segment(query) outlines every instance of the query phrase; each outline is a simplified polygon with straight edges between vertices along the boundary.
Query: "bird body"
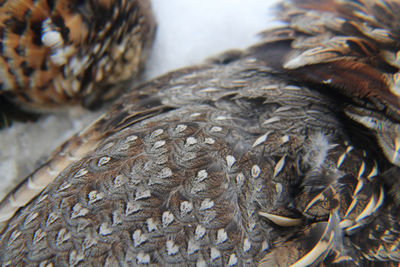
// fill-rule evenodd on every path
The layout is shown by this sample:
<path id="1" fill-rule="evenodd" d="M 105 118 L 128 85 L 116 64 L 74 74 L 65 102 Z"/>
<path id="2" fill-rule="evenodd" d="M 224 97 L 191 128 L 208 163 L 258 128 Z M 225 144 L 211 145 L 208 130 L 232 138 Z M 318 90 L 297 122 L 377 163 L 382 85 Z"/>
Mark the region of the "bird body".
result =
<path id="1" fill-rule="evenodd" d="M 143 85 L 116 102 L 109 112 L 86 131 L 97 141 L 90 151 L 65 169 L 41 194 L 12 218 L 2 235 L 1 244 L 2 262 L 8 265 L 18 265 L 20 261 L 35 264 L 75 265 L 156 264 L 162 265 L 243 265 L 254 266 L 267 254 L 274 253 L 283 239 L 293 239 L 293 226 L 298 229 L 297 234 L 306 238 L 302 233 L 311 227 L 306 222 L 310 218 L 317 224 L 326 220 L 334 208 L 316 202 L 303 212 L 310 200 L 330 184 L 336 190 L 346 185 L 342 180 L 349 179 L 353 189 L 349 188 L 344 195 L 350 198 L 358 181 L 378 174 L 381 169 L 376 161 L 369 159 L 361 149 L 350 149 L 346 127 L 337 115 L 340 111 L 332 100 L 310 89 L 294 85 L 274 76 L 262 61 L 251 55 L 243 55 L 227 64 L 212 63 L 171 73 Z M 364 209 L 369 221 L 381 204 L 370 210 L 365 207 L 369 200 L 375 197 L 375 191 L 355 195 L 363 200 L 355 200 L 356 214 L 360 215 Z M 350 202 L 346 199 L 333 204 L 347 224 L 347 228 L 365 223 L 352 214 L 345 218 L 344 214 Z M 313 197 L 300 190 L 302 183 L 317 176 L 322 189 L 312 191 Z M 295 223 L 291 228 L 279 226 L 285 219 Z M 308 252 L 304 247 L 295 254 L 300 258 Z M 361 253 L 352 247 L 351 251 L 362 261 Z M 293 264 L 297 259 L 288 260 Z"/>
<path id="2" fill-rule="evenodd" d="M 319 1 L 306 0 L 302 1 L 286 1 L 282 7 L 281 18 L 287 25 L 262 34 L 265 39 L 276 46 L 281 45 L 280 51 L 273 49 L 263 55 L 267 57 L 275 52 L 273 63 L 277 72 L 285 73 L 291 79 L 312 84 L 319 87 L 327 93 L 338 94 L 352 101 L 344 108 L 347 115 L 359 123 L 375 132 L 378 142 L 386 156 L 395 165 L 399 166 L 399 148 L 400 94 L 398 88 L 399 67 L 398 63 L 399 39 L 399 30 L 397 22 L 397 12 L 400 8 L 400 1 L 371 1 L 367 0 L 358 2 L 336 1 L 325 1 L 321 6 Z"/>
<path id="3" fill-rule="evenodd" d="M 389 95 L 395 93 L 384 78 L 397 71 L 382 64 L 379 49 L 386 46 L 374 39 L 376 32 L 367 35 L 359 30 L 347 30 L 348 24 L 362 26 L 361 18 L 371 24 L 377 7 L 370 1 L 350 2 L 366 13 L 363 17 L 355 18 L 344 12 L 345 1 L 326 1 L 318 7 L 313 0 L 289 1 L 281 7 L 286 26 L 263 33 L 264 41 L 244 51 L 232 51 L 216 57 L 201 65 L 186 68 L 172 72 L 134 88 L 118 99 L 104 116 L 61 146 L 51 159 L 29 177 L 27 181 L 0 203 L 0 217 L 7 223 L 0 237 L 0 261 L 5 265 L 90 265 L 221 266 L 262 266 L 355 265 L 362 266 L 379 264 L 393 267 L 399 260 L 399 227 L 400 211 L 396 189 L 399 173 L 396 141 L 398 105 Z M 365 47 L 374 45 L 368 53 L 355 48 L 354 37 Z M 378 1 L 378 5 L 400 6 L 396 1 Z M 369 120 L 359 119 L 366 114 L 377 121 L 373 128 Z M 322 41 L 333 39 L 339 41 L 330 45 Z M 380 71 L 382 75 L 362 75 Z M 388 140 L 388 146 L 383 146 L 381 140 Z M 319 19 L 308 24 L 310 17 Z M 346 50 L 350 55 L 341 56 Z"/>
<path id="4" fill-rule="evenodd" d="M 80 104 L 92 108 L 96 103 L 115 97 L 119 83 L 128 81 L 135 77 L 142 68 L 152 42 L 155 28 L 155 23 L 150 8 L 149 1 L 104 1 L 100 0 L 92 1 L 76 1 L 54 0 L 48 1 L 13 0 L 2 2 L 0 24 L 1 40 L 0 93 L 7 98 L 17 103 L 24 109 L 42 111 Z"/>

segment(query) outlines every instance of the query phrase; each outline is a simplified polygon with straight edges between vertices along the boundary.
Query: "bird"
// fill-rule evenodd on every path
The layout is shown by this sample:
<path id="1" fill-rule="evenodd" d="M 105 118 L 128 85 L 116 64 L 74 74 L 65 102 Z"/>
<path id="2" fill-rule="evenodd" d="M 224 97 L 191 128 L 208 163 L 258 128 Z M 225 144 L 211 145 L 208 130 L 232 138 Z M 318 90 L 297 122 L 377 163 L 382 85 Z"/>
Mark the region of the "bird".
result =
<path id="1" fill-rule="evenodd" d="M 302 0 L 293 5 L 289 2 L 285 2 L 280 14 L 282 21 L 288 25 L 263 33 L 265 39 L 276 45 L 281 44 L 281 51 L 274 56 L 279 63 L 273 65 L 277 69 L 284 70 L 286 75 L 295 80 L 314 84 L 350 99 L 352 103 L 345 108 L 347 116 L 373 131 L 386 157 L 396 166 L 400 166 L 400 159 L 399 155 L 400 147 L 399 123 L 400 119 L 400 92 L 398 87 L 399 71 L 399 27 L 397 23 L 396 13 L 399 9 L 399 1 L 395 0 L 383 1 L 365 0 L 357 2 L 348 1 L 323 1 L 323 5 L 317 5 L 317 1 L 309 0 Z"/>
<path id="2" fill-rule="evenodd" d="M 42 113 L 65 109 L 72 106 L 82 106 L 88 108 L 96 108 L 101 103 L 118 95 L 124 86 L 120 86 L 135 78 L 141 70 L 148 55 L 154 38 L 155 28 L 155 19 L 151 10 L 150 1 L 124 0 L 119 1 L 87 0 L 51 0 L 47 1 L 15 0 L 2 1 L 0 9 L 1 14 L 0 25 L 1 38 L 0 95 L 4 100 L 14 104 L 13 109 L 19 108 L 23 111 Z"/>
<path id="3" fill-rule="evenodd" d="M 58 149 L 49 160 L 0 203 L 0 218 L 5 224 L 0 235 L 0 262 L 6 266 L 39 265 L 75 265 L 236 266 L 307 266 L 311 265 L 396 266 L 400 260 L 399 241 L 400 212 L 397 191 L 399 172 L 396 139 L 399 112 L 395 86 L 390 78 L 396 74 L 396 67 L 387 55 L 396 50 L 396 42 L 385 43 L 376 36 L 396 38 L 396 20 L 388 19 L 400 6 L 400 1 L 344 1 L 288 0 L 281 5 L 278 16 L 287 24 L 261 33 L 261 42 L 247 49 L 229 51 L 216 56 L 203 63 L 171 72 L 129 90 L 113 103 L 109 110 L 85 130 L 75 135 Z"/>

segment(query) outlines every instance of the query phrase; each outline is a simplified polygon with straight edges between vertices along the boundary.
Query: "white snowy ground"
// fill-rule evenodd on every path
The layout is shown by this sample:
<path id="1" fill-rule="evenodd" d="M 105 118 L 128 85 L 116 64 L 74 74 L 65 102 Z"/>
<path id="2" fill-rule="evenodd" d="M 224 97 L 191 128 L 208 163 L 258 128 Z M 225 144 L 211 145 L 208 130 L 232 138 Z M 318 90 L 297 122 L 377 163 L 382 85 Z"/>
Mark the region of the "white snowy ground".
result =
<path id="1" fill-rule="evenodd" d="M 157 76 L 174 69 L 199 63 L 206 58 L 228 49 L 239 48 L 244 48 L 257 42 L 257 33 L 266 28 L 272 26 L 273 10 L 272 8 L 279 0 L 152 0 L 154 10 L 158 23 L 158 28 L 156 40 L 151 57 L 148 63 L 145 75 L 146 79 Z M 58 145 L 94 120 L 104 111 L 92 113 L 76 109 L 66 113 L 47 116 L 34 123 L 14 123 L 11 128 L 0 131 L 0 199 L 2 199 L 9 190 L 45 160 Z"/>

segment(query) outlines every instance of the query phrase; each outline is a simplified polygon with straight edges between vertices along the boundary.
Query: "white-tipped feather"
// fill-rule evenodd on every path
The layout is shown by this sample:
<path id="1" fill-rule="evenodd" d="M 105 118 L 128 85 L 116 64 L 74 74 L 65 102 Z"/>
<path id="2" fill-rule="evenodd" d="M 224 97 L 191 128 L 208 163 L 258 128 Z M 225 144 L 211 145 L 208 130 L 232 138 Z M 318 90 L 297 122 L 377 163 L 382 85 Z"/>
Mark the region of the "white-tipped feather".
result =
<path id="1" fill-rule="evenodd" d="M 302 219 L 296 218 L 291 218 L 264 212 L 259 212 L 259 215 L 268 219 L 277 225 L 284 227 L 291 227 L 299 225 L 302 223 Z"/>

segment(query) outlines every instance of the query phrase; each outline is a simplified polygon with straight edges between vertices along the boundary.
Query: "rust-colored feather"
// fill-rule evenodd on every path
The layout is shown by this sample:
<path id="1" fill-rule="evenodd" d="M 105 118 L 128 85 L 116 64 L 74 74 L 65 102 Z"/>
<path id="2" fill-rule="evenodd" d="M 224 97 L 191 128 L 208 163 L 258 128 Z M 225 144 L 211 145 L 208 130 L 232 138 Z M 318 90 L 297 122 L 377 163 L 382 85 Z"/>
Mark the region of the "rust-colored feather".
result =
<path id="1" fill-rule="evenodd" d="M 77 1 L 53 0 L 49 1 L 12 0 L 1 3 L 1 31 L 2 50 L 1 57 L 2 61 L 0 79 L 1 87 L 0 94 L 20 104 L 22 108 L 42 111 L 64 106 L 80 104 L 89 106 L 115 96 L 109 92 L 111 86 L 116 90 L 120 90 L 118 83 L 133 79 L 141 69 L 152 42 L 155 28 L 154 19 L 150 10 L 149 1 Z"/>

